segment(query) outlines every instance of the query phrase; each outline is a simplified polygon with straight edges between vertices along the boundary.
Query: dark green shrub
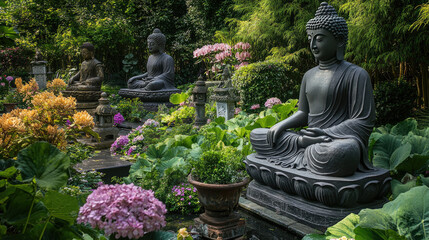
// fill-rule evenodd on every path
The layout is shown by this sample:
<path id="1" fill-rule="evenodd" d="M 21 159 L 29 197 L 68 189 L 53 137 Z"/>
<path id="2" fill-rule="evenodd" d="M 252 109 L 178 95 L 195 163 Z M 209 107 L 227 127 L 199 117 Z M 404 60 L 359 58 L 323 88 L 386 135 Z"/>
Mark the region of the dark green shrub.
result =
<path id="1" fill-rule="evenodd" d="M 240 100 L 244 110 L 248 110 L 254 104 L 260 104 L 262 107 L 268 98 L 275 97 L 279 98 L 283 102 L 291 98 L 298 98 L 300 78 L 299 74 L 291 67 L 278 61 L 270 60 L 269 61 L 259 62 L 247 65 L 242 67 L 236 71 L 232 79 L 234 87 L 240 92 Z"/>
<path id="2" fill-rule="evenodd" d="M 226 184 L 239 182 L 243 180 L 246 175 L 244 169 L 244 165 L 242 162 L 242 157 L 236 148 L 229 146 L 225 146 L 221 151 L 217 150 L 212 150 L 206 151 L 202 154 L 201 159 L 193 162 L 193 166 L 194 168 L 192 174 L 195 180 L 206 183 L 213 184 Z"/>
<path id="3" fill-rule="evenodd" d="M 394 124 L 403 120 L 411 116 L 413 109 L 416 105 L 417 92 L 415 87 L 408 82 L 404 81 L 395 82 L 397 81 L 388 81 L 382 83 L 378 85 L 374 91 L 374 95 L 376 110 L 376 125 Z"/>

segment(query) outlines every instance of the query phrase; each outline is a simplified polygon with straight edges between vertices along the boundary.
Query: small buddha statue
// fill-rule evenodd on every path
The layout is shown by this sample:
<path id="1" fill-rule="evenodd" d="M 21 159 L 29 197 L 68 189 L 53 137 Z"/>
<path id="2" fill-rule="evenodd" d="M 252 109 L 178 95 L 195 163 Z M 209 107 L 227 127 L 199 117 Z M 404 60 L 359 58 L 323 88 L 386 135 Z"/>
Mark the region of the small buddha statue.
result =
<path id="1" fill-rule="evenodd" d="M 152 34 L 148 35 L 147 42 L 148 49 L 151 54 L 149 57 L 147 64 L 147 72 L 141 75 L 133 77 L 128 80 L 128 89 L 140 89 L 148 91 L 154 91 L 168 89 L 176 89 L 174 86 L 174 62 L 173 58 L 164 52 L 166 41 L 165 35 L 161 33 L 160 29 L 155 29 Z"/>
<path id="2" fill-rule="evenodd" d="M 303 78 L 300 90 L 298 111 L 288 118 L 276 124 L 269 129 L 256 129 L 252 131 L 250 139 L 253 147 L 256 152 L 256 158 L 265 159 L 271 164 L 279 165 L 283 167 L 309 171 L 314 174 L 326 176 L 343 177 L 353 175 L 356 171 L 368 172 L 374 169 L 368 161 L 367 144 L 375 121 L 375 108 L 370 77 L 365 70 L 344 60 L 344 55 L 348 34 L 348 28 L 345 20 L 339 16 L 333 7 L 323 2 L 318 9 L 313 19 L 309 20 L 306 26 L 309 45 L 312 53 L 319 65 L 306 72 Z M 296 132 L 292 128 L 309 127 Z"/>
<path id="3" fill-rule="evenodd" d="M 101 84 L 104 78 L 103 68 L 103 64 L 101 62 L 94 58 L 94 47 L 91 43 L 87 42 L 82 44 L 81 49 L 81 55 L 84 60 L 81 65 L 81 68 L 79 72 L 69 80 L 67 90 L 70 91 L 99 91 L 101 87 Z"/>

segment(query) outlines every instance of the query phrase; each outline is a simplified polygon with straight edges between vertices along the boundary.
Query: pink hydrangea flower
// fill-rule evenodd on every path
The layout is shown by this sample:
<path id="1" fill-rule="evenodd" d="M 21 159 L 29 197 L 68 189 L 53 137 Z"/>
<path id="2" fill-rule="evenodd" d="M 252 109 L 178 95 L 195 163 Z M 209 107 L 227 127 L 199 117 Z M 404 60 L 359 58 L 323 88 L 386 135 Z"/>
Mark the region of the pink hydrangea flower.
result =
<path id="1" fill-rule="evenodd" d="M 6 80 L 10 82 L 13 81 L 14 78 L 12 76 L 8 76 L 7 78 L 6 76 Z"/>
<path id="2" fill-rule="evenodd" d="M 253 110 L 259 109 L 260 108 L 260 104 L 255 104 L 253 105 L 252 105 L 250 109 Z"/>
<path id="3" fill-rule="evenodd" d="M 4 81 L 3 83 L 2 81 L 1 86 L 4 87 L 5 85 Z"/>
<path id="4" fill-rule="evenodd" d="M 281 104 L 282 104 L 281 100 L 275 97 L 271 98 L 267 99 L 267 100 L 264 105 L 266 105 L 264 106 L 271 109 L 274 105 Z"/>
<path id="5" fill-rule="evenodd" d="M 239 114 L 242 110 L 239 108 L 235 108 L 234 113 L 235 115 Z"/>
<path id="6" fill-rule="evenodd" d="M 130 239 L 137 239 L 142 237 L 146 233 L 158 230 L 166 225 L 165 217 L 166 211 L 165 205 L 162 202 L 155 198 L 152 190 L 145 190 L 132 184 L 101 185 L 89 195 L 85 204 L 80 208 L 77 222 L 90 224 L 94 228 L 102 229 L 106 235 L 114 235 L 116 239 L 128 237 Z"/>

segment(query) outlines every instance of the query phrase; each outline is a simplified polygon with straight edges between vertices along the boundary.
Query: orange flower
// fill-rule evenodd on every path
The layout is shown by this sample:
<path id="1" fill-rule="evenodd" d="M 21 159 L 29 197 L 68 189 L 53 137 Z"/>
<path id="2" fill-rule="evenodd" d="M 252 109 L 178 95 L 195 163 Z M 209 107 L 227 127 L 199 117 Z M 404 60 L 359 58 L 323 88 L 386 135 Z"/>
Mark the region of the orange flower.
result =
<path id="1" fill-rule="evenodd" d="M 74 122 L 79 128 L 80 129 L 84 127 L 93 127 L 95 124 L 93 118 L 88 112 L 84 111 L 81 111 L 74 114 L 73 117 Z"/>

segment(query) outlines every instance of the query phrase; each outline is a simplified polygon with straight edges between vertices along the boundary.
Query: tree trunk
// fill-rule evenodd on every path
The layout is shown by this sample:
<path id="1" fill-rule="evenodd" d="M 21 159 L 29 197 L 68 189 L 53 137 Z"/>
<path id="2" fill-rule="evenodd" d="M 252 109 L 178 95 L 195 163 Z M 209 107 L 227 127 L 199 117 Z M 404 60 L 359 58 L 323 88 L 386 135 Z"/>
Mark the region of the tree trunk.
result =
<path id="1" fill-rule="evenodd" d="M 428 109 L 429 107 L 429 75 L 428 66 L 429 65 L 421 63 L 423 64 L 419 64 L 420 68 L 421 76 L 421 95 L 423 98 L 423 104 L 426 109 Z"/>

